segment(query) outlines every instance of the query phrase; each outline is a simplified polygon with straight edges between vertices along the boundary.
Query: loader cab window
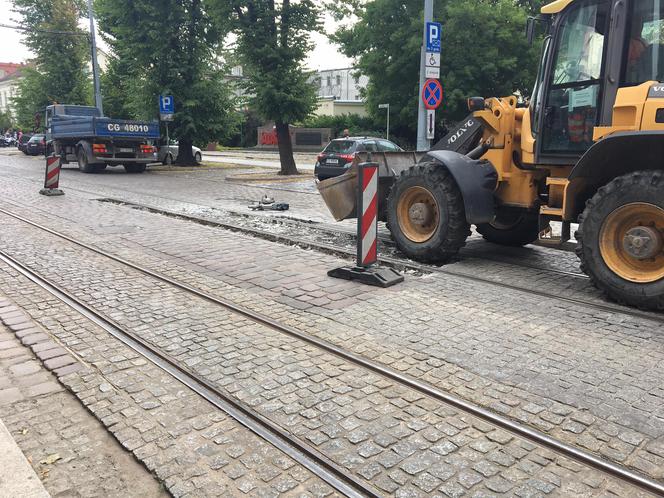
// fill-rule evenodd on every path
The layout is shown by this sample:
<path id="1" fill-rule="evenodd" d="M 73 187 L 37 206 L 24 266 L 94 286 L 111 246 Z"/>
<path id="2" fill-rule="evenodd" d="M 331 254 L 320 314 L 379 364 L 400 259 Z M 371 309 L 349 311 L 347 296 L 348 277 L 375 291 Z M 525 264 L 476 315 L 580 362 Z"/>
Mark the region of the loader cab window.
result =
<path id="1" fill-rule="evenodd" d="M 543 124 L 541 132 L 541 151 L 545 154 L 568 155 L 580 155 L 592 145 L 593 130 L 597 122 L 603 74 L 603 62 L 605 53 L 608 18 L 608 7 L 606 3 L 584 2 L 566 12 L 557 31 L 557 41 L 553 48 L 553 63 L 546 100 L 543 111 Z"/>
<path id="2" fill-rule="evenodd" d="M 624 86 L 634 86 L 651 80 L 664 82 L 664 0 L 642 0 L 638 2 L 631 2 L 632 7 L 630 14 L 628 44 L 626 48 L 627 54 L 623 80 Z"/>
<path id="3" fill-rule="evenodd" d="M 530 104 L 531 120 L 531 126 L 533 134 L 537 134 L 538 130 L 539 120 L 542 110 L 543 105 L 542 98 L 542 94 L 544 86 L 544 78 L 546 66 L 546 61 L 548 60 L 551 37 L 547 36 L 544 40 L 538 73 L 535 87 L 533 90 Z"/>

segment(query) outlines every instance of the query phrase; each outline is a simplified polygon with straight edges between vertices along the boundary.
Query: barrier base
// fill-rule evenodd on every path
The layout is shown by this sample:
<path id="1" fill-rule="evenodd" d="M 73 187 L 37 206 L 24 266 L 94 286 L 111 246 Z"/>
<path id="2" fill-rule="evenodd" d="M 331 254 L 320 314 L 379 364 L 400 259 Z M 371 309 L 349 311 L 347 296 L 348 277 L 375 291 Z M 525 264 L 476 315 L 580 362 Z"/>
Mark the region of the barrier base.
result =
<path id="1" fill-rule="evenodd" d="M 39 193 L 42 195 L 49 196 L 59 196 L 64 195 L 63 191 L 59 189 L 53 189 L 43 188 L 45 189 L 41 189 Z"/>
<path id="2" fill-rule="evenodd" d="M 327 276 L 353 281 L 357 281 L 364 284 L 369 285 L 386 288 L 395 285 L 404 281 L 404 277 L 393 269 L 385 268 L 379 268 L 345 267 L 334 269 L 329 271 Z"/>

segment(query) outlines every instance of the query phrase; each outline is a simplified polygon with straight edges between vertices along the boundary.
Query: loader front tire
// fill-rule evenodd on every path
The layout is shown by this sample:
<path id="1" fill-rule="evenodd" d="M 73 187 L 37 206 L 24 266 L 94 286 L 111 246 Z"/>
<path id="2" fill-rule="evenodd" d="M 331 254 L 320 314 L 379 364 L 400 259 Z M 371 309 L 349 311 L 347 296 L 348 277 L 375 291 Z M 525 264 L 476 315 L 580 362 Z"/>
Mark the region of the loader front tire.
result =
<path id="1" fill-rule="evenodd" d="M 617 302 L 645 309 L 664 310 L 664 197 L 661 192 L 664 187 L 664 171 L 638 171 L 617 178 L 599 189 L 595 195 L 589 200 L 579 221 L 580 225 L 576 237 L 578 243 L 577 254 L 581 261 L 581 269 L 590 276 L 594 285 Z"/>
<path id="2" fill-rule="evenodd" d="M 532 243 L 538 239 L 539 231 L 539 223 L 537 214 L 530 213 L 526 211 L 514 211 L 510 212 L 499 212 L 494 221 L 490 223 L 477 225 L 477 232 L 481 234 L 486 241 L 506 246 L 519 247 Z"/>
<path id="3" fill-rule="evenodd" d="M 452 259 L 465 244 L 466 239 L 470 234 L 470 227 L 466 220 L 464 205 L 461 193 L 452 176 L 442 165 L 433 162 L 417 165 L 403 172 L 392 188 L 388 198 L 387 211 L 387 222 L 394 240 L 400 251 L 413 260 L 432 263 L 444 263 Z"/>

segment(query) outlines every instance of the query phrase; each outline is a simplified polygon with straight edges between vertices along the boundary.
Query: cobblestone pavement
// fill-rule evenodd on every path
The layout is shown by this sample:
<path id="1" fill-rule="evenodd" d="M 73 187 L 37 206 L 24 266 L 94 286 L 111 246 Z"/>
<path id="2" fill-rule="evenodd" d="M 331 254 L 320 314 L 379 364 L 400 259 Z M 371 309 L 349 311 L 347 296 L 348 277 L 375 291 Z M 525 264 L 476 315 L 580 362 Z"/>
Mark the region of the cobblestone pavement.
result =
<path id="1" fill-rule="evenodd" d="M 59 379 L 102 423 L 122 446 L 154 473 L 171 495 L 178 497 L 256 496 L 323 497 L 334 495 L 329 486 L 214 407 L 66 306 L 2 264 L 0 289 L 12 288 L 7 293 L 14 303 L 36 320 L 37 328 L 76 355 L 84 368 L 72 373 L 64 373 Z M 53 496 L 108 496 L 106 487 L 101 487 L 101 479 L 124 469 L 108 458 L 99 461 L 99 453 L 119 454 L 127 461 L 131 460 L 105 432 L 103 440 L 88 431 L 91 416 L 51 379 L 45 387 L 41 381 L 27 394 L 35 396 L 44 391 L 53 390 L 68 402 L 49 397 L 36 404 L 16 391 L 16 386 L 38 382 L 27 378 L 2 380 L 11 386 L 0 392 L 11 398 L 15 404 L 7 407 L 6 424 L 19 432 L 15 435 L 23 449 L 50 456 L 56 453 L 61 457 L 52 467 L 39 465 L 38 472 L 49 469 L 54 488 Z M 12 343 L 12 347 L 0 351 L 0 357 L 10 356 L 10 373 L 14 378 L 27 369 L 38 369 L 40 364 Z M 113 496 L 156 496 L 147 485 L 144 493 L 130 468 Z M 84 469 L 101 465 L 97 474 L 76 474 L 67 481 L 61 477 L 65 468 Z M 80 445 L 78 459 L 72 460 L 73 444 Z M 22 331 L 9 318 L 6 322 L 20 336 Z M 69 441 L 54 442 L 53 433 L 58 433 Z M 62 421 L 58 409 L 69 417 Z M 4 311 L 5 302 L 0 302 L 0 313 Z M 34 424 L 36 433 L 30 427 L 24 435 L 24 429 Z M 121 492 L 123 483 L 130 485 Z M 88 419 L 79 417 L 81 411 Z"/>
<path id="2" fill-rule="evenodd" d="M 565 495 L 613 493 L 633 497 L 637 492 L 585 468 L 447 407 L 305 344 L 233 315 L 203 300 L 189 296 L 162 283 L 69 244 L 63 244 L 52 251 L 52 236 L 41 233 L 28 234 L 26 228 L 8 221 L 12 234 L 3 244 L 6 250 L 47 277 L 53 279 L 117 322 L 133 330 L 201 375 L 216 383 L 225 393 L 248 404 L 292 433 L 316 445 L 326 456 L 385 492 L 405 496 L 426 496 L 436 490 L 451 495 L 459 495 L 470 489 L 477 496 L 496 493 L 535 494 L 555 491 Z"/>
<path id="3" fill-rule="evenodd" d="M 49 219 L 52 226 L 202 288 L 227 297 L 455 393 L 660 479 L 664 465 L 662 446 L 662 329 L 653 323 L 610 313 L 591 311 L 549 300 L 495 289 L 452 277 L 431 276 L 409 280 L 403 287 L 387 291 L 363 288 L 326 278 L 324 271 L 341 263 L 337 259 L 312 253 L 114 206 L 86 203 L 77 195 L 69 195 L 56 218 L 37 213 L 41 203 L 13 180 L 9 196 L 32 205 L 22 213 L 39 220 Z M 518 269 L 525 284 L 550 283 L 551 277 L 528 269 Z M 488 263 L 481 271 L 512 279 L 514 270 Z M 18 224 L 12 230 L 31 241 L 36 236 Z M 476 262 L 468 265 L 469 271 L 477 271 Z"/>
<path id="4" fill-rule="evenodd" d="M 32 352 L 4 327 L 0 324 L 0 416 L 48 491 L 54 497 L 74 496 L 87 497 L 115 497 L 140 496 L 148 498 L 166 496 L 157 481 L 114 440 L 92 414 L 87 411 L 39 362 Z"/>

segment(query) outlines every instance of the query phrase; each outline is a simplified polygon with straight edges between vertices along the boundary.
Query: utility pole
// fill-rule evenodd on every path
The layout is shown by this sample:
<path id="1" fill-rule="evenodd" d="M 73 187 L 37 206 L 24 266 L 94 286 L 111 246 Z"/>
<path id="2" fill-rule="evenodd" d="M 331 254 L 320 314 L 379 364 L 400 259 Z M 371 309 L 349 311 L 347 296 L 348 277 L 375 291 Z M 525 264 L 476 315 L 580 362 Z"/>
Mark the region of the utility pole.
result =
<path id="1" fill-rule="evenodd" d="M 92 63 L 94 87 L 95 105 L 103 117 L 103 111 L 102 98 L 100 84 L 100 80 L 99 67 L 97 57 L 97 53 L 95 29 L 94 22 L 92 4 L 92 0 L 87 0 L 88 12 L 90 27 L 90 35 L 92 58 Z"/>
<path id="2" fill-rule="evenodd" d="M 386 136 L 386 140 L 389 140 L 390 122 L 390 104 L 388 103 L 386 104 L 379 104 L 378 108 L 381 109 L 386 109 L 387 111 L 387 119 Z"/>
<path id="3" fill-rule="evenodd" d="M 427 112 L 421 97 L 421 93 L 425 83 L 426 79 L 425 75 L 426 71 L 426 55 L 427 33 L 426 23 L 433 21 L 433 0 L 424 0 L 424 21 L 422 43 L 421 50 L 420 71 L 418 101 L 418 113 L 417 136 L 417 151 L 426 151 L 430 149 L 430 142 L 427 138 Z"/>

